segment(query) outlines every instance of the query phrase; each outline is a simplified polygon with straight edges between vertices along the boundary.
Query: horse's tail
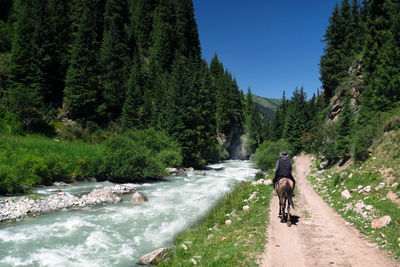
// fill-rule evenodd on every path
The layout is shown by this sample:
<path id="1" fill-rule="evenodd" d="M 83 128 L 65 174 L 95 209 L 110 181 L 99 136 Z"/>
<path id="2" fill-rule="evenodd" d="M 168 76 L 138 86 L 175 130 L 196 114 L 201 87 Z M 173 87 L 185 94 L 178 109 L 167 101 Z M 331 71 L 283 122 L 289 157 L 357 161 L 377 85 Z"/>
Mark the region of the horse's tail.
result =
<path id="1" fill-rule="evenodd" d="M 295 208 L 294 205 L 292 198 L 293 191 L 290 187 L 290 183 L 288 181 L 286 184 L 286 193 L 288 200 L 288 201 L 291 207 L 292 205 L 293 209 Z"/>

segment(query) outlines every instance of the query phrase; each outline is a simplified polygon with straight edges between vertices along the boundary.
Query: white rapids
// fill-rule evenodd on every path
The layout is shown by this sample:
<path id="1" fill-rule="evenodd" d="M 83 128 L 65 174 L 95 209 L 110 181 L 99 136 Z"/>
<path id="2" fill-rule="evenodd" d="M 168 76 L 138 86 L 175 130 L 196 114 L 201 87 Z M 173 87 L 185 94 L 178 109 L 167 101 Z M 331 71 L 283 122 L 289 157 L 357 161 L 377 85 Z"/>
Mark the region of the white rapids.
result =
<path id="1" fill-rule="evenodd" d="M 139 257 L 158 248 L 171 246 L 175 235 L 191 226 L 199 220 L 227 193 L 232 191 L 238 182 L 245 180 L 253 180 L 257 170 L 249 161 L 230 160 L 223 163 L 210 165 L 218 170 L 207 170 L 205 176 L 198 175 L 196 171 L 188 173 L 188 177 L 168 177 L 162 181 L 153 183 L 137 184 L 137 189 L 149 197 L 149 201 L 140 205 L 133 205 L 124 203 L 99 206 L 87 210 L 59 212 L 34 218 L 27 218 L 21 222 L 0 225 L 0 266 L 134 266 Z M 88 184 L 61 188 L 71 193 L 81 193 Z M 90 188 L 104 186 L 104 183 L 91 183 Z M 131 196 L 124 196 L 125 200 Z"/>

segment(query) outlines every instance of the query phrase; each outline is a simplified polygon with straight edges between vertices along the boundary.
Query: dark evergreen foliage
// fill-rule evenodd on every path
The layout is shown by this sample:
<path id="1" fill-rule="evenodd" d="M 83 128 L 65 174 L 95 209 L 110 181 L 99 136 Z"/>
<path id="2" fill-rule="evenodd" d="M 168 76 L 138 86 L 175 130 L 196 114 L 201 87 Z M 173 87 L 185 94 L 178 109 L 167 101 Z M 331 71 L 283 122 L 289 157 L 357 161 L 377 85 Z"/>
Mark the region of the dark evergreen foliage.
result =
<path id="1" fill-rule="evenodd" d="M 74 33 L 74 37 L 70 62 L 66 77 L 66 86 L 64 90 L 65 98 L 65 103 L 68 114 L 72 119 L 76 119 L 82 121 L 95 121 L 99 122 L 104 112 L 104 107 L 101 106 L 102 98 L 102 93 L 100 90 L 100 72 L 98 63 L 102 37 L 103 29 L 104 0 L 96 0 L 91 1 L 74 1 L 76 13 L 77 22 L 77 32 Z"/>
<path id="2" fill-rule="evenodd" d="M 126 34 L 126 26 L 128 22 L 127 4 L 125 0 L 107 0 L 105 7 L 103 41 L 101 51 L 100 67 L 102 70 L 102 88 L 105 108 L 107 115 L 111 120 L 115 120 L 120 117 L 126 93 L 126 85 L 129 60 L 128 42 Z"/>
<path id="3" fill-rule="evenodd" d="M 248 88 L 248 92 L 246 96 L 245 111 L 245 124 L 246 132 L 249 136 L 249 140 L 247 145 L 253 150 L 262 143 L 264 138 L 263 127 L 261 119 L 261 115 L 259 111 L 257 106 L 253 102 L 253 98 L 250 87 Z"/>

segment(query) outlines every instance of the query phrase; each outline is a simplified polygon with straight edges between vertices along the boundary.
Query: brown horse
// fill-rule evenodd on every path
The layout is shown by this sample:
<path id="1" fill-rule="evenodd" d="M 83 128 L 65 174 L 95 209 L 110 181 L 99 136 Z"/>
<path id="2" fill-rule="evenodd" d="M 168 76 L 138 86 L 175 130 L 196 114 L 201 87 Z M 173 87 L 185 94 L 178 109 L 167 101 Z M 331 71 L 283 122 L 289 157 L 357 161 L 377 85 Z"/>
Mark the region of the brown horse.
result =
<path id="1" fill-rule="evenodd" d="M 286 200 L 288 204 L 287 209 L 287 224 L 290 228 L 291 224 L 291 220 L 290 207 L 291 205 L 294 209 L 293 199 L 292 201 L 293 189 L 293 180 L 292 182 L 289 178 L 283 177 L 277 182 L 275 189 L 277 194 L 279 198 L 279 214 L 282 223 L 284 222 L 285 218 Z"/>

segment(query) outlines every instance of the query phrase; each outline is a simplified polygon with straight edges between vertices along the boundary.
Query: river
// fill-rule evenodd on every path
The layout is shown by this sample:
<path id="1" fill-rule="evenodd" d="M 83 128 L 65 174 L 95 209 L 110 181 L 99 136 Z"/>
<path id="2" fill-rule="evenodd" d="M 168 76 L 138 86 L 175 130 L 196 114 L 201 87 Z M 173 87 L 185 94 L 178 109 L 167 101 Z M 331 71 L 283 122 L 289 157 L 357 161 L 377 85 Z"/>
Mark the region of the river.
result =
<path id="1" fill-rule="evenodd" d="M 191 226 L 199 220 L 227 193 L 232 191 L 237 183 L 244 180 L 252 180 L 257 171 L 249 161 L 230 160 L 223 163 L 213 165 L 209 167 L 225 167 L 221 170 L 207 170 L 205 176 L 197 175 L 196 171 L 188 173 L 188 177 L 167 177 L 162 181 L 153 183 L 137 184 L 138 190 L 148 196 L 149 202 L 139 205 L 133 205 L 124 203 L 100 206 L 86 210 L 59 212 L 32 218 L 28 218 L 21 222 L 0 225 L 0 266 L 134 266 L 139 257 L 158 248 L 171 246 L 175 235 Z M 73 194 L 81 194 L 112 183 L 85 183 L 59 188 Z M 48 194 L 54 191 L 52 187 L 36 189 L 41 193 Z M 123 196 L 126 200 L 131 196 Z"/>

